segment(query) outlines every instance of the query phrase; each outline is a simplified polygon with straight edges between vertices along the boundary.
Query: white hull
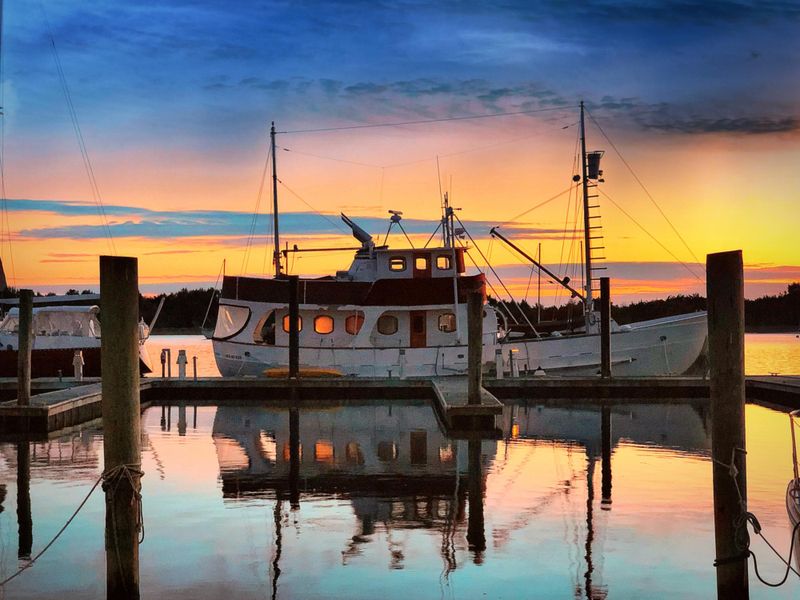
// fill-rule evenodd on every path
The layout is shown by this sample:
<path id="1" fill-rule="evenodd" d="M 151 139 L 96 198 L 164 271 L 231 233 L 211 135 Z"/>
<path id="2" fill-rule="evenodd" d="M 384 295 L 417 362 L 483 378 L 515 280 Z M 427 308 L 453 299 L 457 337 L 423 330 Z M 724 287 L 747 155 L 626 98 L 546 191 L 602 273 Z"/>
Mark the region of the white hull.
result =
<path id="1" fill-rule="evenodd" d="M 620 376 L 651 376 L 683 374 L 695 363 L 703 351 L 707 337 L 706 312 L 698 312 L 631 324 L 629 330 L 613 332 L 610 337 L 612 374 Z M 541 368 L 549 375 L 597 375 L 600 368 L 600 335 L 577 335 L 579 336 L 546 337 L 535 340 L 518 341 L 499 344 L 503 351 L 506 369 L 510 371 L 509 355 L 513 353 L 514 369 L 523 373 Z"/>

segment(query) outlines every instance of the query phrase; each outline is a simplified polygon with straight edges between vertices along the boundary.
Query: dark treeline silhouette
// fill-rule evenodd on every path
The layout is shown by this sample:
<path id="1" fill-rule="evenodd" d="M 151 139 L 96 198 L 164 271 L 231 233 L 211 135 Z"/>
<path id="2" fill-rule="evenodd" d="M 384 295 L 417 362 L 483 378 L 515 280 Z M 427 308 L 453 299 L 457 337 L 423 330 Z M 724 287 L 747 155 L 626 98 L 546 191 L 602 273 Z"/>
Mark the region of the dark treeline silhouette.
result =
<path id="1" fill-rule="evenodd" d="M 800 328 L 800 283 L 791 283 L 786 292 L 772 296 L 765 296 L 751 300 L 745 300 L 745 322 L 748 329 L 784 329 L 795 330 Z M 698 294 L 670 296 L 664 299 L 637 302 L 625 305 L 612 305 L 612 317 L 620 324 L 631 323 L 697 311 L 706 310 L 707 306 L 706 298 Z M 583 325 L 582 308 L 579 303 L 572 301 L 558 306 L 542 306 L 541 311 L 542 325 L 555 321 L 567 328 Z M 537 305 L 521 301 L 519 308 L 503 300 L 503 311 L 512 315 L 516 320 L 521 320 L 520 307 L 532 324 L 537 325 Z M 490 297 L 489 302 L 496 307 L 499 303 Z"/>
<path id="2" fill-rule="evenodd" d="M 800 326 L 800 282 L 789 284 L 786 291 L 780 294 L 745 301 L 745 321 L 749 330 L 772 329 L 797 330 Z M 185 288 L 167 295 L 154 332 L 172 331 L 199 332 L 213 292 L 212 288 L 189 290 Z M 620 324 L 636 322 L 707 309 L 706 299 L 698 294 L 670 296 L 664 299 L 637 302 L 625 305 L 612 305 L 612 316 Z M 576 302 L 570 302 L 557 306 L 541 306 L 542 325 L 546 327 L 547 322 L 558 322 L 557 328 L 580 327 L 583 323 L 581 305 Z M 140 296 L 140 314 L 148 324 L 153 320 L 161 296 L 148 297 Z M 532 324 L 537 325 L 537 306 L 523 301 L 519 304 Z M 216 294 L 205 327 L 213 327 L 216 321 L 217 303 Z M 504 311 L 509 312 L 519 321 L 523 321 L 520 315 L 520 308 L 504 301 Z M 12 298 L 18 296 L 17 290 L 10 288 L 0 292 L 1 298 Z M 68 290 L 67 295 L 82 295 L 95 293 L 91 290 Z M 490 296 L 489 303 L 496 307 L 499 303 Z M 55 295 L 36 293 L 37 298 Z"/>

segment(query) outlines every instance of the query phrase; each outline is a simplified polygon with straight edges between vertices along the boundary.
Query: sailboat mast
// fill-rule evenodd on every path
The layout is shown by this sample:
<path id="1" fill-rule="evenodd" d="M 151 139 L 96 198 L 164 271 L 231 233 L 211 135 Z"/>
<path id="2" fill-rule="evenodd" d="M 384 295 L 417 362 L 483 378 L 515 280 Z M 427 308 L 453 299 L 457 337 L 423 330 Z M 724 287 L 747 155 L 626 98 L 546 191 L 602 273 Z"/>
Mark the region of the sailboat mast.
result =
<path id="1" fill-rule="evenodd" d="M 276 133 L 274 121 L 271 124 L 270 136 L 271 140 L 272 166 L 273 194 L 273 221 L 274 243 L 273 261 L 275 270 L 275 277 L 278 278 L 281 274 L 281 268 L 279 226 L 278 199 L 276 155 Z"/>
<path id="2" fill-rule="evenodd" d="M 584 243 L 585 295 L 586 300 L 584 310 L 586 314 L 590 313 L 593 308 L 592 285 L 592 276 L 590 236 L 589 201 L 589 191 L 587 173 L 587 160 L 585 135 L 584 102 L 580 101 L 580 128 L 581 150 L 582 183 L 583 199 Z"/>

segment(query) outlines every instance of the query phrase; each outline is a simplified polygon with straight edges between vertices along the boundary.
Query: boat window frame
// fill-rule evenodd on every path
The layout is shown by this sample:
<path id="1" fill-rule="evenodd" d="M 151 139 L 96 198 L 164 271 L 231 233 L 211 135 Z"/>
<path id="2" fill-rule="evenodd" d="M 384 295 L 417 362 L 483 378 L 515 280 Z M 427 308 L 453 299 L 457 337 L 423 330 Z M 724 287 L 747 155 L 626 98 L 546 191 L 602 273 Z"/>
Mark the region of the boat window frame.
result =
<path id="1" fill-rule="evenodd" d="M 250 307 L 241 305 L 231 304 L 219 304 L 217 321 L 217 326 L 215 326 L 215 332 L 211 339 L 220 340 L 228 340 L 240 334 L 248 325 L 252 317 L 252 311 Z M 247 316 L 239 329 L 225 336 L 216 336 L 216 328 L 221 321 L 219 316 L 219 312 L 224 308 L 230 308 L 243 309 L 247 311 Z"/>
<path id="2" fill-rule="evenodd" d="M 437 328 L 439 332 L 446 333 L 452 333 L 457 331 L 457 322 L 455 313 L 451 312 L 446 312 L 438 315 L 437 322 Z M 443 326 L 443 318 L 452 318 L 452 323 L 451 328 Z"/>
<path id="3" fill-rule="evenodd" d="M 320 335 L 330 335 L 334 333 L 335 329 L 335 320 L 332 315 L 326 314 L 321 314 L 315 316 L 313 320 L 313 324 L 314 332 Z M 330 324 L 330 331 L 319 331 L 317 324 L 321 319 L 325 319 L 329 320 Z"/>
<path id="4" fill-rule="evenodd" d="M 452 260 L 450 255 L 444 254 L 440 254 L 436 256 L 436 266 L 437 270 L 444 271 L 448 271 L 452 270 Z M 444 261 L 446 266 L 441 266 L 440 262 Z"/>
<path id="5" fill-rule="evenodd" d="M 399 330 L 399 319 L 394 315 L 385 313 L 380 315 L 376 323 L 376 328 L 379 334 L 388 336 L 396 334 Z M 382 330 L 381 324 L 384 319 L 392 319 L 394 323 L 394 329 L 390 332 L 386 332 Z"/>
<path id="6" fill-rule="evenodd" d="M 259 320 L 253 330 L 253 341 L 259 345 L 263 345 L 274 346 L 276 343 L 276 325 L 278 308 L 273 308 L 264 313 L 264 314 Z M 261 335 L 271 315 L 273 317 L 272 334 L 271 342 L 267 337 Z"/>
<path id="7" fill-rule="evenodd" d="M 290 321 L 289 323 L 290 315 L 288 312 L 283 315 L 281 322 L 282 324 L 282 329 L 285 333 L 289 334 L 289 329 Z M 298 314 L 298 333 L 302 332 L 303 326 L 303 317 Z"/>
<path id="8" fill-rule="evenodd" d="M 407 261 L 405 256 L 395 255 L 397 256 L 389 256 L 387 264 L 390 272 L 403 272 L 407 270 Z M 396 267 L 397 264 L 400 267 Z"/>
<path id="9" fill-rule="evenodd" d="M 361 310 L 349 315 L 345 318 L 345 330 L 347 334 L 352 335 L 358 335 L 363 327 L 365 320 L 365 315 Z M 353 321 L 357 322 L 357 326 L 354 328 L 350 326 Z"/>

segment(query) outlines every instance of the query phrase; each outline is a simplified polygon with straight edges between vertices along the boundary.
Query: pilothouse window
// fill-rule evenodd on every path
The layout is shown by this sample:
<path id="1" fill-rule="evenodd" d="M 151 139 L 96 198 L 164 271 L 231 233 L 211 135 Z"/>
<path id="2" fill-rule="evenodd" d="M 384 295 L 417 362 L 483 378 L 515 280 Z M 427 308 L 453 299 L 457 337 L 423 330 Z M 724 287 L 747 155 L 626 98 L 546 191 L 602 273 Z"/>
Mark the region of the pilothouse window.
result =
<path id="1" fill-rule="evenodd" d="M 237 306 L 220 304 L 214 337 L 219 338 L 227 338 L 232 337 L 240 332 L 246 325 L 249 320 L 251 312 L 249 308 L 241 306 Z"/>
<path id="2" fill-rule="evenodd" d="M 449 256 L 445 255 L 439 255 L 436 259 L 436 263 L 437 269 L 442 270 L 451 270 L 451 260 Z"/>
<path id="3" fill-rule="evenodd" d="M 440 315 L 438 319 L 438 327 L 439 331 L 444 332 L 454 332 L 456 329 L 456 321 L 455 314 L 451 313 L 446 313 Z"/>
<path id="4" fill-rule="evenodd" d="M 389 259 L 389 266 L 390 270 L 398 272 L 406 270 L 406 260 L 404 257 L 396 256 Z"/>

